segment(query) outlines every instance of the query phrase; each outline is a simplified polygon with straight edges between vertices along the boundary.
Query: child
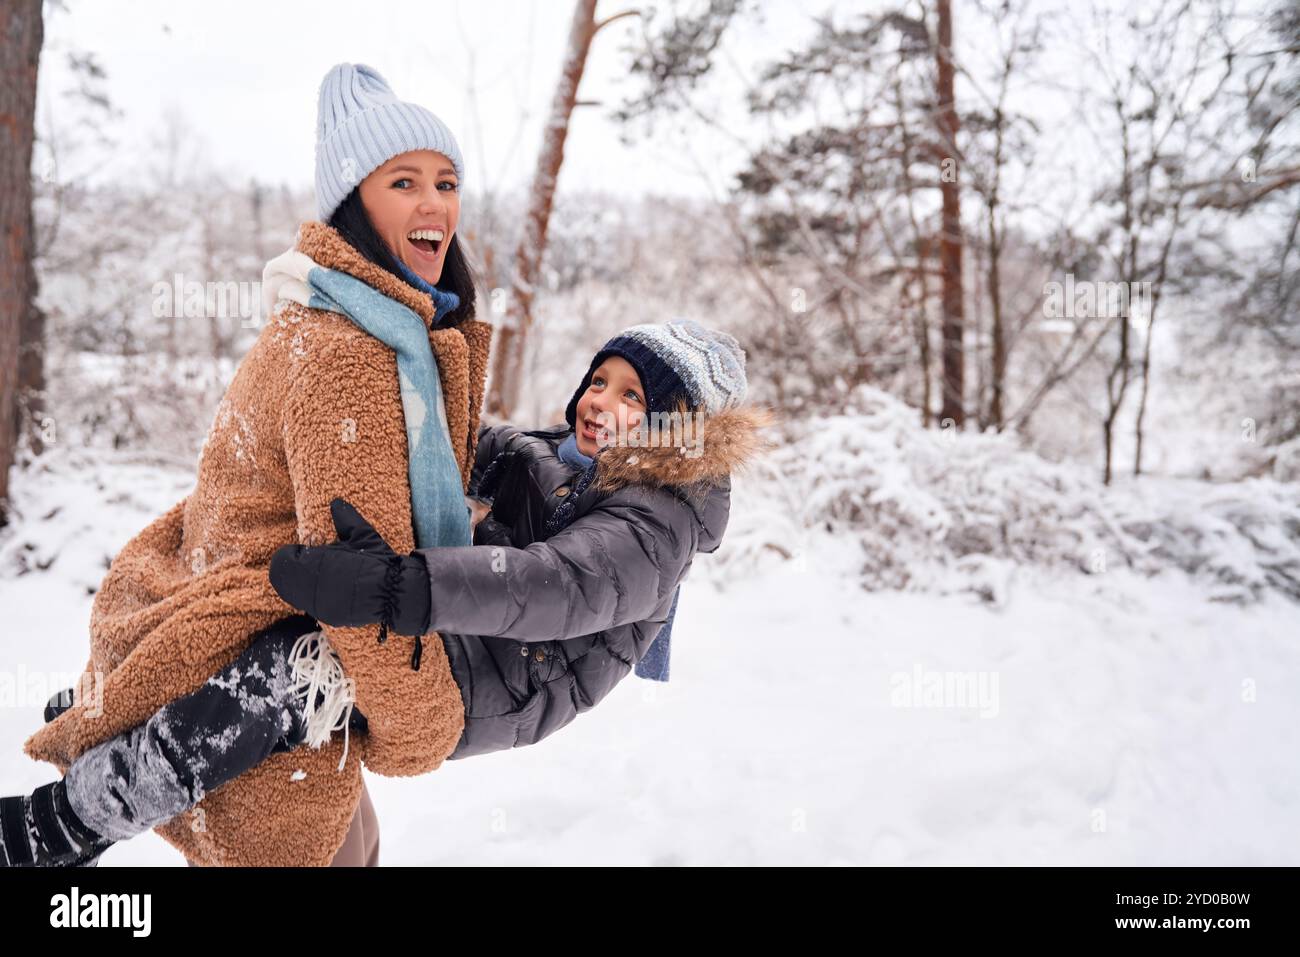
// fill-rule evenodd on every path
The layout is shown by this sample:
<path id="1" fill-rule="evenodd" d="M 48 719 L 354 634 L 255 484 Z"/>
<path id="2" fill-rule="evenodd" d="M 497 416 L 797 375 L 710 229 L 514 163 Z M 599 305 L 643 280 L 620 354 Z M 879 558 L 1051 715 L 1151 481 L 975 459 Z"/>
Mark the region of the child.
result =
<path id="1" fill-rule="evenodd" d="M 422 634 L 439 633 L 465 705 L 465 729 L 451 759 L 535 743 L 601 701 L 635 664 L 641 675 L 666 680 L 670 628 L 679 586 L 697 551 L 716 551 L 727 522 L 731 471 L 763 448 L 768 413 L 741 405 L 747 388 L 743 354 L 733 337 L 688 321 L 635 326 L 605 343 L 567 406 L 566 425 L 526 433 L 508 425 L 482 428 L 469 493 L 492 507 L 475 527 L 474 546 L 424 549 L 399 557 L 351 506 L 339 499 L 331 507 L 339 540 L 326 547 L 284 546 L 271 563 L 271 582 L 284 600 L 306 612 L 268 628 L 235 661 L 192 694 L 168 703 L 144 724 L 85 751 L 59 780 L 28 796 L 0 799 L 0 865 L 91 865 L 107 846 L 173 818 L 266 757 L 304 743 L 317 746 L 335 730 L 368 727 L 335 657 L 322 656 L 332 674 L 299 672 L 312 642 L 323 641 L 312 620 L 342 627 L 382 622 L 386 631 L 413 636 L 411 667 L 418 669 Z M 372 689 L 371 711 L 382 705 L 382 689 Z"/>

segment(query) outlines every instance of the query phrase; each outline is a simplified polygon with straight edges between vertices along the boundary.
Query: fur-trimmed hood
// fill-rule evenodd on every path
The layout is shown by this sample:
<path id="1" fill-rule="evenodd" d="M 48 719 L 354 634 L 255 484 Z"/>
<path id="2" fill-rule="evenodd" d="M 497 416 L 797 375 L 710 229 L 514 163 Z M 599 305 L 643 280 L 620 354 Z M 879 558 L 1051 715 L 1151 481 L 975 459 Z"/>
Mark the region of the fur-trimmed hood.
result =
<path id="1" fill-rule="evenodd" d="M 775 445 L 773 433 L 778 417 L 770 408 L 748 405 L 734 407 L 709 415 L 692 416 L 681 401 L 670 416 L 644 425 L 648 431 L 628 433 L 628 444 L 609 445 L 596 453 L 589 495 L 624 497 L 642 490 L 654 497 L 668 492 L 695 512 L 700 534 L 699 550 L 707 554 L 718 549 L 730 516 L 731 477 Z M 646 444 L 630 444 L 638 440 Z"/>
<path id="2" fill-rule="evenodd" d="M 507 474 L 528 473 L 530 506 L 521 510 L 543 524 L 521 537 L 533 541 L 543 526 L 550 535 L 608 499 L 633 508 L 661 508 L 668 500 L 680 503 L 693 510 L 701 537 L 698 549 L 707 553 L 717 549 L 728 522 L 732 476 L 776 444 L 774 434 L 778 414 L 766 407 L 743 405 L 706 416 L 692 416 L 681 402 L 669 416 L 646 423 L 644 432 L 631 431 L 621 442 L 597 450 L 594 463 L 584 468 L 561 455 L 561 447 L 575 432 L 566 422 L 528 432 L 509 425 L 488 426 L 482 432 L 469 495 L 490 500 Z M 520 517 L 512 513 L 504 522 L 510 526 Z"/>
<path id="3" fill-rule="evenodd" d="M 596 475 L 591 486 L 598 491 L 611 491 L 630 485 L 689 487 L 718 484 L 775 445 L 771 433 L 777 421 L 776 413 L 767 407 L 743 405 L 709 415 L 694 415 L 680 400 L 672 413 L 656 424 L 654 414 L 650 418 L 647 445 L 611 445 L 596 453 Z"/>

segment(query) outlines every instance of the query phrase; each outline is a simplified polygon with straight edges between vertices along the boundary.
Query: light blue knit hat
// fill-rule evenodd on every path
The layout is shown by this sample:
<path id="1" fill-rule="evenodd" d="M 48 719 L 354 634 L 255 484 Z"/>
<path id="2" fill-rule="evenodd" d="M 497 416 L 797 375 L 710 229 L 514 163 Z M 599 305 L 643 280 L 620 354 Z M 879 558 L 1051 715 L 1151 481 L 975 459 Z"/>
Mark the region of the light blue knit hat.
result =
<path id="1" fill-rule="evenodd" d="M 438 117 L 420 105 L 400 101 L 378 71 L 364 64 L 339 63 L 329 70 L 321 83 L 318 104 L 315 185 L 318 218 L 325 222 L 360 181 L 392 157 L 408 151 L 427 149 L 442 153 L 451 160 L 460 183 L 464 183 L 464 165 L 459 146 L 449 128 Z"/>

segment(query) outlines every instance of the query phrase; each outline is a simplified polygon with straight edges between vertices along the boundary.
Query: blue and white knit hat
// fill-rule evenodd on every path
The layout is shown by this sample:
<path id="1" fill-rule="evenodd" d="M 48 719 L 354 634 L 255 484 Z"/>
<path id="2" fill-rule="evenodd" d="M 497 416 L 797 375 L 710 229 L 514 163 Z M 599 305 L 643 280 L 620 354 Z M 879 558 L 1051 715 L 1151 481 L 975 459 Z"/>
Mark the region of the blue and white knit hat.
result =
<path id="1" fill-rule="evenodd" d="M 460 183 L 464 181 L 464 163 L 456 139 L 443 121 L 420 105 L 400 101 L 377 70 L 363 64 L 340 63 L 330 69 L 321 83 L 318 104 L 315 185 L 318 218 L 325 223 L 360 181 L 391 158 L 404 152 L 427 149 L 442 153 L 451 160 Z"/>
<path id="2" fill-rule="evenodd" d="M 566 409 L 566 421 L 575 428 L 577 404 L 602 360 L 611 355 L 621 356 L 633 366 L 641 380 L 645 395 L 647 412 L 670 412 L 678 398 L 684 398 L 691 409 L 714 413 L 741 403 L 747 392 L 744 351 L 733 336 L 704 326 L 693 320 L 673 320 L 668 322 L 635 325 L 614 336 L 597 353 Z"/>

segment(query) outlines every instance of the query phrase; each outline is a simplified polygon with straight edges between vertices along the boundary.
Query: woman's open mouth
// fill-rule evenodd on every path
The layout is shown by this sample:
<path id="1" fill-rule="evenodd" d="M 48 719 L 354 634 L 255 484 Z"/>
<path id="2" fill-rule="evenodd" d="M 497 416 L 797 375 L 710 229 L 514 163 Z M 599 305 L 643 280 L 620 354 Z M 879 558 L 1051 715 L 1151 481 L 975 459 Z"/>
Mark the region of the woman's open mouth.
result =
<path id="1" fill-rule="evenodd" d="M 443 229 L 418 229 L 408 233 L 407 240 L 419 256 L 431 262 L 436 260 L 445 237 Z"/>

